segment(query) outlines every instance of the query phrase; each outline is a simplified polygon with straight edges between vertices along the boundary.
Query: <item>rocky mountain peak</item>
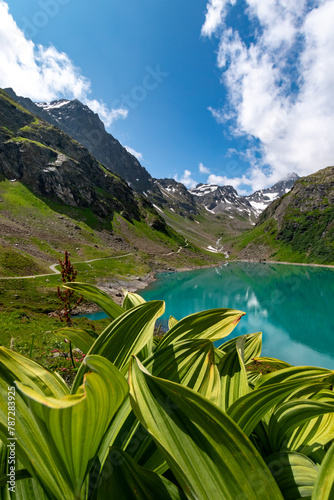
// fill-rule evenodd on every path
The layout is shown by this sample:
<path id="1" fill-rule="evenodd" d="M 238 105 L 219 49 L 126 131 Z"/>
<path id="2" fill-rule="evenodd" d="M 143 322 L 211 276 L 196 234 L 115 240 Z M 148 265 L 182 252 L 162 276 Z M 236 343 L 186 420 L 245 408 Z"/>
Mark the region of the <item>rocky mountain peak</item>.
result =
<path id="1" fill-rule="evenodd" d="M 58 127 L 77 141 L 82 145 L 100 162 L 109 170 L 116 173 L 125 179 L 129 185 L 139 193 L 146 193 L 152 189 L 153 185 L 152 177 L 133 155 L 132 155 L 122 146 L 118 140 L 105 130 L 105 126 L 97 114 L 92 111 L 89 107 L 78 100 L 71 100 L 61 99 L 50 102 L 36 103 L 27 98 L 21 97 L 16 95 L 12 88 L 5 91 L 17 102 L 36 115 L 48 122 Z"/>

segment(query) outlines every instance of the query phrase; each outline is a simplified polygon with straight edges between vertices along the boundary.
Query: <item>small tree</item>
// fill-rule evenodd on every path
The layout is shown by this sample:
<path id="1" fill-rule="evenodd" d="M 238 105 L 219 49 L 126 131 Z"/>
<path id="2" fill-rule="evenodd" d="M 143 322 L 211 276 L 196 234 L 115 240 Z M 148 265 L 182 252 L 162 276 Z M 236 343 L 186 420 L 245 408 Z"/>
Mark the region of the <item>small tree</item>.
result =
<path id="1" fill-rule="evenodd" d="M 77 300 L 75 299 L 73 290 L 65 289 L 61 289 L 58 285 L 57 290 L 57 297 L 61 300 L 61 304 L 58 310 L 58 313 L 61 321 L 66 322 L 67 326 L 72 326 L 71 312 L 82 302 L 83 298 L 82 296 Z M 70 261 L 68 252 L 65 251 L 64 261 L 58 258 L 61 268 L 62 283 L 74 282 L 76 280 L 77 272 L 74 268 Z"/>

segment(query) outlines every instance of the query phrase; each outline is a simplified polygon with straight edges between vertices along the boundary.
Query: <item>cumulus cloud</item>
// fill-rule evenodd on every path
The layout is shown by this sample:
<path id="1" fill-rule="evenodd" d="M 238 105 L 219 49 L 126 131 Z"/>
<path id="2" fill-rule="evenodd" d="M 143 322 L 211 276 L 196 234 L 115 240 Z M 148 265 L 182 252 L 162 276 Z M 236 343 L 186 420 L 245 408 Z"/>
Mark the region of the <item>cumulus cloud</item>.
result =
<path id="1" fill-rule="evenodd" d="M 223 20 L 226 14 L 226 9 L 229 3 L 233 5 L 236 3 L 236 0 L 210 0 L 207 6 L 207 11 L 206 15 L 205 22 L 202 28 L 202 36 L 210 36 L 215 33 L 216 30 L 223 24 Z"/>
<path id="2" fill-rule="evenodd" d="M 142 161 L 143 160 L 143 156 L 142 153 L 138 152 L 132 148 L 128 146 L 124 146 L 127 151 L 138 159 L 138 161 Z"/>
<path id="3" fill-rule="evenodd" d="M 90 98 L 91 90 L 90 82 L 73 63 L 67 54 L 59 51 L 53 46 L 45 47 L 34 43 L 26 38 L 23 32 L 19 29 L 10 13 L 6 2 L 0 0 L 0 87 L 12 87 L 17 94 L 38 101 L 50 101 L 62 97 L 73 99 L 77 98 L 86 104 L 94 111 L 98 113 L 108 128 L 116 119 L 127 117 L 127 110 L 122 108 L 116 109 L 109 109 L 105 103 Z"/>
<path id="4" fill-rule="evenodd" d="M 210 174 L 210 170 L 206 167 L 202 164 L 204 163 L 200 163 L 199 166 L 199 172 L 203 174 Z"/>
<path id="5" fill-rule="evenodd" d="M 334 0 L 297 0 L 293 2 L 286 0 L 246 0 L 247 7 L 245 11 L 250 29 L 256 26 L 251 33 L 253 40 L 250 44 L 233 24 L 233 15 L 227 16 L 233 2 L 211 0 L 207 6 L 207 16 L 201 32 L 209 36 L 215 33 L 219 40 L 217 63 L 222 72 L 222 81 L 228 93 L 228 104 L 222 108 L 208 108 L 218 123 L 224 123 L 235 136 L 247 139 L 249 146 L 241 154 L 251 165 L 246 178 L 253 190 L 267 187 L 293 171 L 302 176 L 334 163 L 334 142 L 331 135 L 334 125 L 334 102 L 333 98 L 334 78 L 334 33 L 331 25 L 334 14 Z"/>
<path id="6" fill-rule="evenodd" d="M 250 180 L 245 176 L 230 178 L 226 176 L 222 176 L 213 174 L 210 174 L 207 180 L 207 184 L 215 184 L 221 186 L 227 186 L 229 185 L 235 188 L 240 195 L 245 195 L 249 194 L 247 187 L 252 184 Z"/>
<path id="7" fill-rule="evenodd" d="M 175 180 L 183 184 L 188 188 L 195 188 L 198 183 L 190 176 L 192 176 L 192 172 L 191 171 L 186 169 L 184 172 L 182 177 L 180 178 L 179 179 L 177 173 L 174 177 Z"/>

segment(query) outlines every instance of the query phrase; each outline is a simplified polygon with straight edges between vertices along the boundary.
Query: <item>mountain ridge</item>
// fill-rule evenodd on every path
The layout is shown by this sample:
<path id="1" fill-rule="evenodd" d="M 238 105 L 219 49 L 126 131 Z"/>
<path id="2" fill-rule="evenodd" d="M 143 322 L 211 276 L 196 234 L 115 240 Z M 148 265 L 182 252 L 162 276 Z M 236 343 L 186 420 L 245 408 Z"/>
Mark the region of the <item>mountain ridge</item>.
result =
<path id="1" fill-rule="evenodd" d="M 272 203 L 262 212 L 256 225 L 248 234 L 231 241 L 231 252 L 241 258 L 267 259 L 306 263 L 334 264 L 334 167 L 330 166 L 304 177 L 299 178 L 295 183 L 293 188 L 286 194 Z"/>
<path id="2" fill-rule="evenodd" d="M 57 126 L 88 149 L 95 158 L 102 163 L 105 167 L 123 177 L 133 189 L 149 198 L 154 203 L 161 208 L 171 205 L 173 200 L 171 194 L 173 189 L 179 191 L 188 200 L 181 208 L 179 199 L 174 198 L 174 209 L 181 215 L 192 217 L 193 213 L 199 210 L 194 207 L 198 203 L 206 207 L 214 213 L 224 213 L 224 208 L 232 209 L 224 204 L 224 190 L 228 198 L 227 202 L 231 203 L 231 193 L 228 197 L 228 191 L 233 190 L 232 186 L 215 186 L 215 189 L 219 188 L 219 199 L 215 205 L 213 196 L 200 199 L 202 193 L 198 193 L 197 188 L 185 191 L 185 186 L 173 179 L 154 179 L 140 162 L 109 133 L 105 129 L 103 122 L 89 107 L 76 100 L 59 99 L 46 103 L 35 103 L 28 98 L 17 96 L 12 89 L 5 89 L 12 98 L 43 119 Z M 286 187 L 292 188 L 293 183 L 289 178 L 286 182 L 282 179 L 272 187 L 258 191 L 248 196 L 241 196 L 235 191 L 233 196 L 236 203 L 234 212 L 243 210 L 245 217 L 250 217 L 253 223 L 259 213 L 272 201 L 285 192 L 278 185 L 285 182 Z M 173 185 L 170 192 L 166 193 L 166 182 Z M 187 215 L 186 204 L 191 209 Z M 290 174 L 294 179 L 298 177 L 294 174 Z M 191 199 L 188 193 L 196 198 Z M 276 189 L 276 196 L 272 195 Z M 199 184 L 200 187 L 206 184 Z"/>
<path id="3" fill-rule="evenodd" d="M 213 262 L 211 258 L 186 242 L 181 235 L 172 230 L 147 198 L 135 192 L 121 177 L 107 169 L 91 155 L 87 149 L 61 130 L 28 111 L 0 89 L 0 270 L 8 267 L 6 263 L 10 262 L 9 269 L 17 269 L 16 262 L 30 262 L 37 273 L 45 271 L 47 262 L 54 261 L 65 246 L 79 261 L 92 256 L 107 257 L 119 251 L 138 253 L 154 265 L 153 260 L 159 262 L 163 269 L 169 262 L 184 266 L 184 259 L 199 262 Z M 18 274 L 27 274 L 27 266 L 22 265 Z M 178 251 L 184 247 L 183 253 Z"/>

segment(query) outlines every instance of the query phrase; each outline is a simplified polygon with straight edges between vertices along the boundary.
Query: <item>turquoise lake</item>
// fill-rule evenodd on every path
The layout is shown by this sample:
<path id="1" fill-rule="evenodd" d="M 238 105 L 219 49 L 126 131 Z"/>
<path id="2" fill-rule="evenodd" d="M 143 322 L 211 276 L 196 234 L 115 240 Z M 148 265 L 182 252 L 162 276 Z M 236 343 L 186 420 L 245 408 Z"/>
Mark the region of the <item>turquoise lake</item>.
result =
<path id="1" fill-rule="evenodd" d="M 247 313 L 232 333 L 226 340 L 235 336 L 261 331 L 263 332 L 263 348 L 262 355 L 282 359 L 294 365 L 312 365 L 334 369 L 334 269 L 317 267 L 264 263 L 233 262 L 221 267 L 184 272 L 160 274 L 157 280 L 140 293 L 146 300 L 163 299 L 166 303 L 166 312 L 162 319 L 165 325 L 170 314 L 179 319 L 187 315 L 206 309 L 219 308 L 233 308 Z"/>

